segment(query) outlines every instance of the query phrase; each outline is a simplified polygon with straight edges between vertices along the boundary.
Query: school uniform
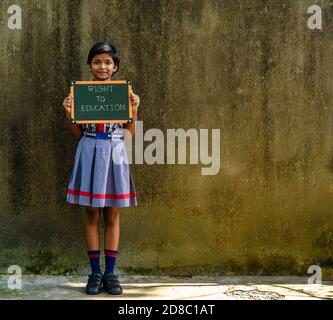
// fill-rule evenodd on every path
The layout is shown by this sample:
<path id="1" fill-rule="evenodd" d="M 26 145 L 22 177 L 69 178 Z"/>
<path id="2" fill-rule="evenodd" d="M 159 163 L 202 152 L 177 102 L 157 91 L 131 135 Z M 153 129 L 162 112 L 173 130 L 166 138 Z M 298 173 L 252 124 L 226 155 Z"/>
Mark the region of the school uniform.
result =
<path id="1" fill-rule="evenodd" d="M 120 207 L 137 206 L 137 201 L 136 192 L 129 166 L 124 141 L 123 128 L 123 124 L 82 124 L 83 131 L 83 135 L 80 140 L 77 147 L 74 164 L 69 183 L 67 193 L 67 202 L 84 206 L 101 207 Z"/>

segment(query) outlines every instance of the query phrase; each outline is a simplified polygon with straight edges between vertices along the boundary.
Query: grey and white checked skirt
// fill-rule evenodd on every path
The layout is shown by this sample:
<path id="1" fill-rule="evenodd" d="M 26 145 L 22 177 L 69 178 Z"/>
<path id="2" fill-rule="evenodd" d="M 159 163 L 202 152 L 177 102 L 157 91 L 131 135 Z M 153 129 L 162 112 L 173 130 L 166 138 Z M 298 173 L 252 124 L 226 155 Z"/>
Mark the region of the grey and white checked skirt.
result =
<path id="1" fill-rule="evenodd" d="M 119 139 L 99 139 L 83 136 L 78 144 L 74 163 L 67 192 L 67 200 L 69 203 L 95 207 L 122 207 L 137 206 L 137 201 L 136 192 L 128 162 L 124 141 Z M 116 161 L 114 161 L 115 151 L 117 154 Z"/>

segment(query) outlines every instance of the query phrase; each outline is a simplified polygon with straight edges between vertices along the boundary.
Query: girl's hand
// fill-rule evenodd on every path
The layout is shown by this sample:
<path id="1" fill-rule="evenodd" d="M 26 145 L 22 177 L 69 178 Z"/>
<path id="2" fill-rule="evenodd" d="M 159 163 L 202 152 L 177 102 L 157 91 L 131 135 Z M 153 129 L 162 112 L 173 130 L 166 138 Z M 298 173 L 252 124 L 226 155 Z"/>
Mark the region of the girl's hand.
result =
<path id="1" fill-rule="evenodd" d="M 132 91 L 130 94 L 130 102 L 132 110 L 132 114 L 135 115 L 137 114 L 138 108 L 140 103 L 140 99 L 138 95 L 134 94 Z"/>
<path id="2" fill-rule="evenodd" d="M 64 99 L 63 103 L 63 107 L 66 113 L 67 118 L 70 119 L 70 113 L 72 105 L 72 99 L 70 95 L 69 95 Z"/>

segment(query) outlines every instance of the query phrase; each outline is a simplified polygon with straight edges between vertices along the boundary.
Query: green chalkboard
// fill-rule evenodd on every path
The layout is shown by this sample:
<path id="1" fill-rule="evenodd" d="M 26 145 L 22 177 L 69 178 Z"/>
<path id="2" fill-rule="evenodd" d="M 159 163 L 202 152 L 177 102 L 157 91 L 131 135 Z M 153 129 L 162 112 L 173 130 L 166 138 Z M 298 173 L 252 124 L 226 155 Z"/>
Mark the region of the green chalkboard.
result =
<path id="1" fill-rule="evenodd" d="M 131 90 L 131 81 L 120 80 L 118 81 L 71 81 L 71 95 L 73 99 L 71 114 L 72 121 L 78 123 L 90 123 L 113 122 L 122 123 L 131 122 L 132 118 L 129 97 Z"/>

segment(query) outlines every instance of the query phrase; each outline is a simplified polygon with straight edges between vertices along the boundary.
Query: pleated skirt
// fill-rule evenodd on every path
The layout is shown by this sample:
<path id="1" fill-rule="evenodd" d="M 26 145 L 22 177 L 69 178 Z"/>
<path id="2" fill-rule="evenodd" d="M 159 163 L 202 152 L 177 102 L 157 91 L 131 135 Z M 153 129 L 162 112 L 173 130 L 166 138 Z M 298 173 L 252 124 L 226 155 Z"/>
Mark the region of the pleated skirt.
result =
<path id="1" fill-rule="evenodd" d="M 98 139 L 85 136 L 82 136 L 77 146 L 75 159 L 67 191 L 67 202 L 84 206 L 101 207 L 122 207 L 137 206 L 137 201 L 136 192 L 129 165 L 124 142 L 123 140 L 102 139 Z"/>

